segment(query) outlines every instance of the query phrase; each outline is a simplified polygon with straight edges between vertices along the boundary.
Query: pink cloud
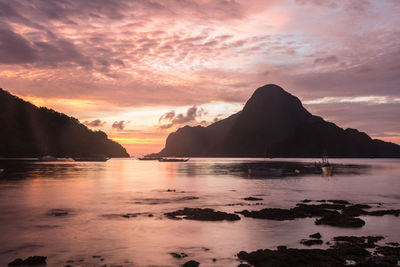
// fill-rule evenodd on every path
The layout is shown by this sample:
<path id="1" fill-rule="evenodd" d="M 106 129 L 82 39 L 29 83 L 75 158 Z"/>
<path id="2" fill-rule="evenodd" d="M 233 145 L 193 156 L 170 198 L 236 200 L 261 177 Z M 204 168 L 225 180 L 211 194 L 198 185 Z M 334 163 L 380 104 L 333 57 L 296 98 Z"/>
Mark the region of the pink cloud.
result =
<path id="1" fill-rule="evenodd" d="M 390 97 L 400 97 L 398 86 L 400 82 L 400 35 L 398 29 L 400 19 L 396 12 L 399 6 L 398 1 L 388 0 L 379 1 L 355 0 L 311 0 L 281 1 L 241 0 L 235 1 L 181 0 L 140 0 L 50 1 L 40 0 L 32 2 L 0 0 L 0 82 L 2 87 L 18 95 L 54 99 L 82 99 L 103 103 L 99 107 L 99 112 L 104 111 L 101 107 L 107 104 L 107 109 L 152 106 L 192 106 L 215 101 L 243 103 L 258 86 L 269 83 L 279 84 L 304 100 L 308 100 L 330 96 L 355 96 L 376 95 Z M 392 117 L 377 120 L 378 125 L 389 127 Z M 318 108 L 322 115 L 333 111 L 326 105 Z M 336 114 L 337 122 L 348 123 L 344 114 Z M 394 110 L 394 106 L 387 106 L 387 110 Z M 181 114 L 183 122 L 187 114 Z M 362 116 L 359 120 L 366 121 Z"/>

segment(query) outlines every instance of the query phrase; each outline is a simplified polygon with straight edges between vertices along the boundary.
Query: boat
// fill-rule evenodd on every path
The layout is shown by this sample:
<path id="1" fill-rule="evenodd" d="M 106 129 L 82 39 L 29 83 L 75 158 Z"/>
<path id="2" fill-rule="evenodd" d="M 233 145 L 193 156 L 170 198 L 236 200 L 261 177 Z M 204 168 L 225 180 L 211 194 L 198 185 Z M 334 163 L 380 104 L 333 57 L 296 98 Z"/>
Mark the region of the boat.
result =
<path id="1" fill-rule="evenodd" d="M 333 167 L 329 162 L 327 157 L 325 155 L 322 159 L 321 170 L 322 168 L 322 174 L 325 176 L 331 176 L 333 171 Z"/>
<path id="2" fill-rule="evenodd" d="M 142 160 L 159 160 L 163 158 L 159 157 L 147 157 L 145 156 L 137 159 Z"/>
<path id="3" fill-rule="evenodd" d="M 183 159 L 185 158 L 161 158 L 157 160 L 160 162 L 186 162 L 190 159 L 189 158 Z"/>
<path id="4" fill-rule="evenodd" d="M 110 159 L 104 155 L 96 155 L 94 156 L 78 157 L 76 157 L 72 158 L 76 161 L 93 162 L 105 162 Z"/>

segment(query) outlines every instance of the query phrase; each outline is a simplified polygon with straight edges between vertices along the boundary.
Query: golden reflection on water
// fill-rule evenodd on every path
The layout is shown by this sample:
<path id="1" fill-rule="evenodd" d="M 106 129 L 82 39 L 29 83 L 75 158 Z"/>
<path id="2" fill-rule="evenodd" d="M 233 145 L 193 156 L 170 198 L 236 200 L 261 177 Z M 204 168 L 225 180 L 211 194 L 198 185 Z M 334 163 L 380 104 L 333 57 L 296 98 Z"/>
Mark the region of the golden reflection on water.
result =
<path id="1" fill-rule="evenodd" d="M 3 266 L 17 257 L 25 258 L 32 255 L 48 255 L 48 266 L 65 266 L 67 260 L 82 261 L 89 266 L 101 266 L 105 264 L 121 264 L 125 266 L 176 266 L 191 258 L 201 262 L 201 266 L 236 266 L 238 262 L 234 255 L 243 249 L 248 251 L 264 248 L 272 248 L 278 245 L 299 246 L 299 240 L 319 231 L 326 239 L 338 235 L 385 235 L 388 241 L 400 241 L 400 234 L 397 230 L 400 219 L 392 216 L 368 218 L 366 226 L 357 230 L 313 225 L 314 219 L 301 219 L 293 221 L 278 221 L 260 220 L 242 217 L 240 221 L 226 222 L 180 221 L 167 219 L 163 213 L 187 207 L 213 208 L 220 211 L 233 212 L 245 209 L 260 209 L 264 207 L 292 207 L 302 199 L 344 199 L 358 203 L 386 203 L 386 208 L 399 208 L 400 198 L 398 191 L 400 184 L 398 173 L 400 160 L 331 160 L 335 163 L 354 163 L 374 166 L 358 172 L 342 172 L 329 178 L 318 175 L 304 175 L 266 179 L 255 179 L 247 177 L 246 166 L 255 160 L 243 159 L 192 159 L 186 163 L 149 161 L 141 161 L 129 159 L 112 159 L 106 163 L 76 162 L 50 163 L 28 163 L 11 167 L 4 163 L 0 167 L 6 168 L 6 173 L 0 179 L 0 265 Z M 242 199 L 249 196 L 263 197 L 262 206 L 250 206 Z M 66 216 L 48 216 L 51 209 L 65 209 L 70 213 Z M 185 259 L 174 259 L 169 252 L 184 252 L 190 256 Z M 136 217 L 130 219 L 119 216 L 128 213 L 139 213 Z M 104 260 L 91 257 L 99 254 Z M 219 265 L 213 263 L 211 258 L 216 258 Z M 194 196 L 199 199 L 186 198 Z"/>

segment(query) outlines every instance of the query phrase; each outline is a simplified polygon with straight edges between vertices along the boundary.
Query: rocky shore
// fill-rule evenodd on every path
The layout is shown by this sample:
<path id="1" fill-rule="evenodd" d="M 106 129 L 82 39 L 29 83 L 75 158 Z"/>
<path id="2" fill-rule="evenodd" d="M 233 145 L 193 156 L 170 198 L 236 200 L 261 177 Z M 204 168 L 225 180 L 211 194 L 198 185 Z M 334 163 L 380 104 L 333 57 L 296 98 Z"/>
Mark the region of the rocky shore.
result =
<path id="1" fill-rule="evenodd" d="M 312 266 L 330 267 L 351 266 L 363 267 L 378 266 L 390 267 L 397 266 L 400 259 L 400 246 L 398 242 L 384 242 L 385 236 L 336 236 L 330 239 L 325 239 L 320 232 L 304 235 L 305 238 L 298 241 L 303 248 L 288 248 L 283 244 L 274 249 L 260 249 L 252 252 L 240 251 L 233 260 L 238 262 L 238 266 L 243 267 L 253 266 L 258 267 L 280 266 L 282 267 L 297 266 L 301 267 Z M 364 216 L 400 216 L 400 209 L 383 209 L 383 203 L 372 204 L 354 203 L 344 200 L 314 200 L 306 199 L 301 201 L 293 207 L 288 209 L 276 208 L 266 208 L 259 210 L 244 210 L 233 213 L 215 210 L 210 208 L 190 208 L 186 207 L 182 209 L 165 213 L 158 218 L 163 217 L 174 220 L 221 221 L 228 221 L 233 223 L 242 219 L 258 219 L 280 221 L 308 218 L 315 218 L 314 224 L 345 228 L 359 228 L 365 225 Z M 201 266 L 201 262 L 197 261 L 194 254 L 184 250 L 177 252 L 169 252 L 170 256 L 174 258 L 180 266 L 189 267 Z M 46 266 L 46 256 L 31 256 L 25 259 L 18 258 L 8 263 L 8 267 Z M 107 214 L 102 216 L 106 218 L 124 218 L 133 219 L 140 216 L 153 217 L 152 213 L 143 212 L 139 213 Z M 74 214 L 71 210 L 63 209 L 52 209 L 46 215 L 57 217 L 63 217 Z M 99 266 L 126 266 L 124 265 L 110 265 L 104 264 L 104 257 L 96 255 L 92 257 L 99 260 Z M 262 198 L 248 197 L 242 199 L 249 201 L 261 201 Z M 64 266 L 73 266 L 76 261 L 66 261 Z M 211 262 L 204 262 L 206 266 L 221 259 L 212 258 Z M 84 264 L 83 258 L 78 264 Z M 205 248 L 204 252 L 210 250 Z"/>

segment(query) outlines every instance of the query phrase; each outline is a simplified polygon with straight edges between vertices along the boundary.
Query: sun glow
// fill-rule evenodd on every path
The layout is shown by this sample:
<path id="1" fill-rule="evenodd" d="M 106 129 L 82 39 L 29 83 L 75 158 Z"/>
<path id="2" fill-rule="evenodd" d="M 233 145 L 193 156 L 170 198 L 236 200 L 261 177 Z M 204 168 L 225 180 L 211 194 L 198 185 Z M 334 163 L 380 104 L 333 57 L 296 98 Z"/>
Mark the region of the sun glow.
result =
<path id="1" fill-rule="evenodd" d="M 111 137 L 109 138 L 115 141 L 124 145 L 127 144 L 127 145 L 144 144 L 156 144 L 161 145 L 159 144 L 164 144 L 165 138 L 145 138 L 147 137 L 142 138 L 138 138 L 122 137 Z"/>

